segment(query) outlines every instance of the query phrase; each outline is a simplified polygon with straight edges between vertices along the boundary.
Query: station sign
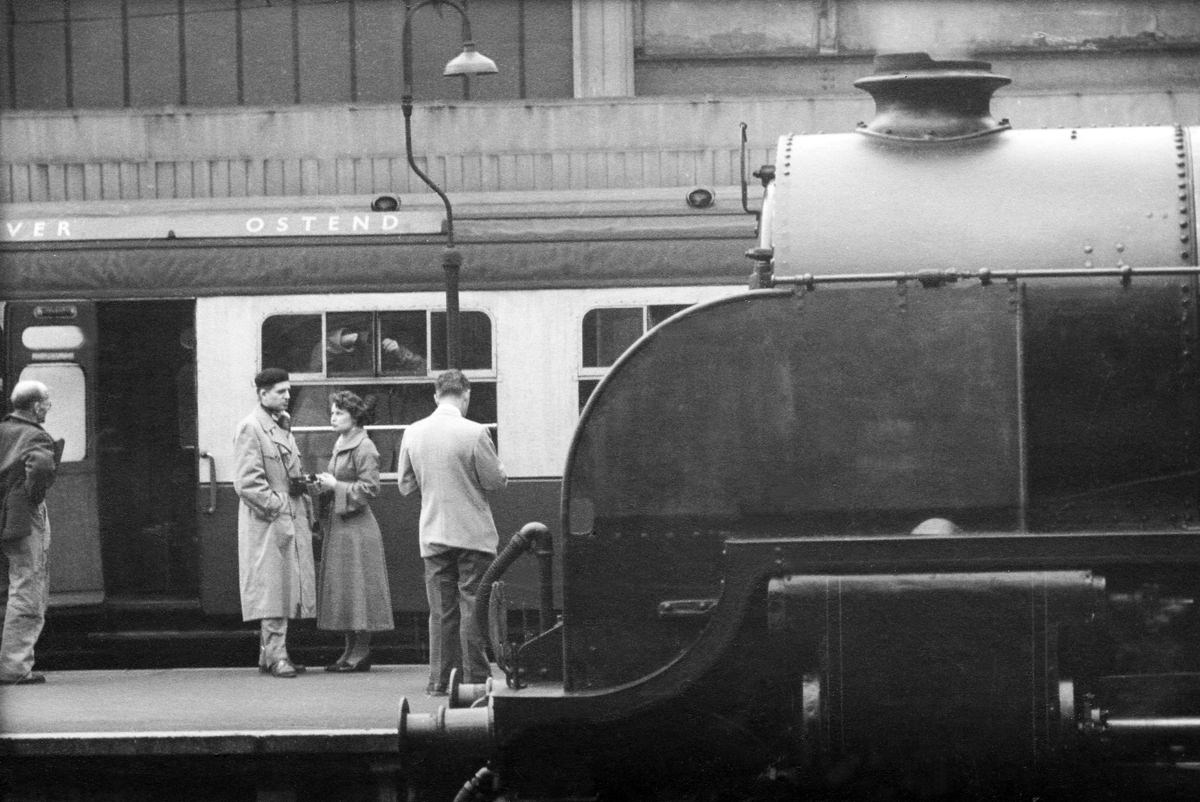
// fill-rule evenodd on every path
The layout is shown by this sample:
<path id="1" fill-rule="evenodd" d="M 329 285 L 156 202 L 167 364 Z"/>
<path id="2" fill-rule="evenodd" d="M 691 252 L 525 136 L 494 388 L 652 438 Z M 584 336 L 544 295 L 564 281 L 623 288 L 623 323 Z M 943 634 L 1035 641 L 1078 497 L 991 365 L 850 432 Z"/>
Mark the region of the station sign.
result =
<path id="1" fill-rule="evenodd" d="M 152 215 L 72 216 L 44 217 L 8 217 L 0 222 L 0 242 L 17 242 L 152 239 L 406 235 L 437 234 L 443 233 L 443 214 L 434 211 L 346 212 L 280 210 L 245 213 L 192 213 Z"/>

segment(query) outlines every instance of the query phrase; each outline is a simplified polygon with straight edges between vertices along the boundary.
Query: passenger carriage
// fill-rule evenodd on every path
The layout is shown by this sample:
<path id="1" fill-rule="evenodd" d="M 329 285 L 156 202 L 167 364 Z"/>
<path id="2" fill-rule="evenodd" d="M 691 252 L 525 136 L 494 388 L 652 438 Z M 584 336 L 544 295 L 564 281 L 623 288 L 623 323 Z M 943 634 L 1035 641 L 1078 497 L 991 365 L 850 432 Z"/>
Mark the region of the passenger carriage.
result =
<path id="1" fill-rule="evenodd" d="M 371 198 L 240 201 L 236 208 L 213 201 L 176 202 L 164 210 L 139 204 L 44 204 L 6 208 L 0 259 L 4 304 L 4 385 L 36 377 L 51 387 L 56 402 L 46 426 L 67 443 L 61 477 L 50 499 L 54 528 L 53 604 L 121 610 L 126 606 L 198 609 L 205 615 L 237 614 L 236 499 L 233 489 L 233 426 L 255 404 L 252 376 L 265 365 L 285 366 L 293 379 L 293 425 L 308 470 L 322 470 L 331 450 L 327 398 L 332 389 L 351 388 L 374 404 L 375 422 L 367 429 L 381 452 L 384 488 L 374 506 L 385 535 L 392 595 L 397 611 L 423 614 L 425 602 L 416 542 L 417 499 L 403 499 L 394 487 L 396 451 L 405 426 L 433 410 L 433 377 L 446 366 L 442 210 L 423 197 L 402 197 L 395 212 L 371 212 Z M 588 395 L 625 347 L 671 312 L 736 290 L 745 250 L 753 244 L 754 221 L 737 205 L 737 188 L 717 191 L 720 203 L 693 209 L 679 190 L 472 196 L 458 203 L 455 239 L 465 259 L 461 288 L 462 366 L 473 385 L 471 416 L 490 427 L 512 481 L 493 501 L 498 528 L 507 536 L 529 521 L 556 519 L 560 477 L 573 426 Z M 536 599 L 535 579 L 519 573 L 510 582 L 512 599 Z"/>

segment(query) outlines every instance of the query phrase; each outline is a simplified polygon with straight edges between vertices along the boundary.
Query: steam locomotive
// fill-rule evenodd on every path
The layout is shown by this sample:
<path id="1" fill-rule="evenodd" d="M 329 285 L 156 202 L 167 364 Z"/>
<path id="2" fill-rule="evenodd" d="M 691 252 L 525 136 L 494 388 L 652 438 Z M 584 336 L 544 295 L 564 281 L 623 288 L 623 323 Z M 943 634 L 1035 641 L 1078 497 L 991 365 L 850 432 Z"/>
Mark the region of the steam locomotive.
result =
<path id="1" fill-rule="evenodd" d="M 688 308 L 649 331 L 621 357 L 590 398 L 575 432 L 561 485 L 562 601 L 558 620 L 544 598 L 545 632 L 520 644 L 506 634 L 503 573 L 527 551 L 537 554 L 550 584 L 547 528 L 532 523 L 513 539 L 487 577 L 479 615 L 505 676 L 481 686 L 454 684 L 448 706 L 424 716 L 401 702 L 400 743 L 417 795 L 458 770 L 459 799 L 828 799 L 1195 798 L 1200 757 L 1200 421 L 1195 224 L 1197 130 L 1179 127 L 1018 131 L 989 111 L 993 92 L 1010 81 L 984 62 L 901 54 L 878 57 L 875 73 L 855 83 L 875 98 L 876 116 L 853 133 L 782 136 L 775 162 L 756 173 L 765 189 L 749 291 Z"/>

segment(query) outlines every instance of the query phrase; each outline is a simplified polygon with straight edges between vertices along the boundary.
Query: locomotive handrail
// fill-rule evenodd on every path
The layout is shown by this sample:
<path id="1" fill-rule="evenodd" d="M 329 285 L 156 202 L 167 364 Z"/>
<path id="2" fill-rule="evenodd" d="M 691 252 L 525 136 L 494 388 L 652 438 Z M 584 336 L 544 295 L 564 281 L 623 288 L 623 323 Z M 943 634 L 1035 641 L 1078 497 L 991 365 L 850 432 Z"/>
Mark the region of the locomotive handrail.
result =
<path id="1" fill-rule="evenodd" d="M 995 281 L 1015 282 L 1022 280 L 1049 278 L 1117 278 L 1126 286 L 1134 277 L 1165 276 L 1200 276 L 1200 267 L 1142 267 L 1121 266 L 1112 268 L 1066 269 L 1026 269 L 998 270 L 987 268 L 976 270 L 930 270 L 851 274 L 846 273 L 820 274 L 809 273 L 791 276 L 771 276 L 768 286 L 773 287 L 786 284 L 812 289 L 821 284 L 878 283 L 903 283 L 916 282 L 929 289 L 960 281 L 978 280 L 985 287 Z"/>
<path id="2" fill-rule="evenodd" d="M 541 632 L 545 633 L 553 627 L 553 544 L 548 527 L 539 522 L 529 522 L 514 535 L 481 577 L 477 589 L 477 601 L 474 617 L 476 627 L 486 639 L 491 640 L 490 617 L 490 608 L 493 585 L 522 553 L 527 552 L 535 555 L 538 561 L 540 594 L 539 621 Z M 505 673 L 509 687 L 521 687 L 519 679 L 519 668 L 515 660 L 510 661 L 503 652 L 504 643 L 493 643 L 496 662 Z"/>
<path id="3" fill-rule="evenodd" d="M 1137 717 L 1103 718 L 1103 730 L 1111 732 L 1149 732 L 1154 733 L 1177 732 L 1188 732 L 1195 733 L 1200 732 L 1200 717 L 1192 716 L 1180 716 L 1176 717 Z"/>

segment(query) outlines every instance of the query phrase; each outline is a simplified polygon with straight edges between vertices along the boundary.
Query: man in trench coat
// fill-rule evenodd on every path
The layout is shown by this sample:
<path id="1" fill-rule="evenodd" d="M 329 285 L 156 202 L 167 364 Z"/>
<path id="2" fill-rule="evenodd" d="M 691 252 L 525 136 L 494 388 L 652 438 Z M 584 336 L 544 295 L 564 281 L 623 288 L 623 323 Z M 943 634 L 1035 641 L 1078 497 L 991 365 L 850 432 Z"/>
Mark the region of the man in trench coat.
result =
<path id="1" fill-rule="evenodd" d="M 292 662 L 286 649 L 287 619 L 315 617 L 315 573 L 312 546 L 311 499 L 304 487 L 297 443 L 287 426 L 291 384 L 286 370 L 267 367 L 254 378 L 259 405 L 238 424 L 235 442 L 235 488 L 240 499 L 238 524 L 239 572 L 243 621 L 261 620 L 259 670 L 280 678 L 293 678 L 305 668 Z"/>

